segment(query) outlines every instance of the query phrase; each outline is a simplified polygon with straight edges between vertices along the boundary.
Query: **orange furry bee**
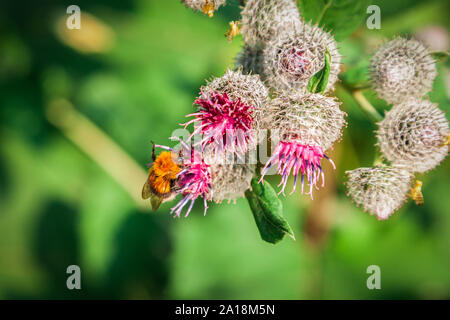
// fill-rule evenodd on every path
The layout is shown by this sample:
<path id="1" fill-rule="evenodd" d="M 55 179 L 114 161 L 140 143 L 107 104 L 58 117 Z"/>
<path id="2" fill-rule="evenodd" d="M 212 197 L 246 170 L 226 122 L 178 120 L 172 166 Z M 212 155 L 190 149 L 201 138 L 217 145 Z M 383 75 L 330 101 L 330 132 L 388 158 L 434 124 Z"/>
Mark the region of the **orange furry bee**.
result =
<path id="1" fill-rule="evenodd" d="M 155 153 L 155 144 L 153 144 L 152 155 L 153 163 L 149 170 L 149 174 L 142 190 L 142 199 L 150 199 L 153 210 L 157 210 L 162 203 L 171 200 L 176 196 L 178 189 L 175 183 L 179 172 L 181 172 L 181 169 L 176 161 L 176 155 L 175 157 L 171 151 L 162 151 L 156 158 Z"/>

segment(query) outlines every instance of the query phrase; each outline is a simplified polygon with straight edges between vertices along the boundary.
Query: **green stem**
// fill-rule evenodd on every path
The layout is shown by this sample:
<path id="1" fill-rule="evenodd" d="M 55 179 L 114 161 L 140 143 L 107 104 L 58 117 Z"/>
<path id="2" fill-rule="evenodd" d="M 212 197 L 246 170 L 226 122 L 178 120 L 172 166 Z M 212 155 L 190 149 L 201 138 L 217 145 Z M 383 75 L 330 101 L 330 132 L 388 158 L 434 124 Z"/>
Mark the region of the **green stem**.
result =
<path id="1" fill-rule="evenodd" d="M 321 12 L 318 19 L 317 20 L 317 24 L 319 25 L 326 11 L 331 5 L 333 1 L 334 0 L 329 0 L 324 7 Z"/>
<path id="2" fill-rule="evenodd" d="M 259 180 L 261 176 L 261 167 L 262 165 L 259 159 L 259 156 L 260 148 L 258 143 L 257 147 L 257 151 L 256 149 L 257 155 L 257 161 L 255 171 L 255 178 L 257 178 Z"/>
<path id="3" fill-rule="evenodd" d="M 376 122 L 383 120 L 383 116 L 379 113 L 367 99 L 361 90 L 356 90 L 352 92 L 352 94 L 354 98 L 365 112 L 368 116 Z"/>

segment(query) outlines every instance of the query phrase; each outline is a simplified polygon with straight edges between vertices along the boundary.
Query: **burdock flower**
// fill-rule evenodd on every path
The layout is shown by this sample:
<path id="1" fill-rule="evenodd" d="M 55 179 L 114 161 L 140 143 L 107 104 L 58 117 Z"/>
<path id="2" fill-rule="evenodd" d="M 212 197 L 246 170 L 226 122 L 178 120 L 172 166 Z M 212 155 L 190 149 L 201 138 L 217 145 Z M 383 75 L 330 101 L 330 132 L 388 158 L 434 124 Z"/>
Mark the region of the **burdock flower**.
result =
<path id="1" fill-rule="evenodd" d="M 401 166 L 395 165 L 391 166 L 381 165 L 369 168 L 360 168 L 346 172 L 348 177 L 347 188 L 348 190 L 347 195 L 351 197 L 357 206 L 361 206 L 371 214 L 377 215 L 378 219 L 382 220 L 386 219 L 404 203 L 406 199 L 411 186 L 411 181 L 412 177 L 410 173 Z"/>
<path id="2" fill-rule="evenodd" d="M 418 41 L 401 38 L 397 38 L 386 43 L 376 52 L 371 61 L 371 77 L 372 83 L 379 97 L 385 100 L 389 103 L 399 103 L 411 97 L 421 98 L 431 90 L 435 78 L 437 74 L 436 70 L 435 63 L 428 50 Z"/>
<path id="3" fill-rule="evenodd" d="M 213 17 L 214 13 L 220 6 L 225 5 L 226 1 L 227 0 L 180 0 L 188 7 L 196 11 L 200 11 L 206 14 L 210 17 Z"/>
<path id="4" fill-rule="evenodd" d="M 306 145 L 316 145 L 322 147 L 324 151 L 330 149 L 334 143 L 341 138 L 342 133 L 342 129 L 346 124 L 345 117 L 346 113 L 339 109 L 340 103 L 336 98 L 325 96 L 321 94 L 305 93 L 295 93 L 289 94 L 285 92 L 272 100 L 263 113 L 262 128 L 274 130 L 278 130 L 281 140 L 299 142 Z"/>
<path id="5" fill-rule="evenodd" d="M 251 47 L 260 48 L 264 46 L 271 38 L 281 33 L 289 32 L 293 28 L 300 23 L 300 16 L 296 4 L 294 0 L 247 0 L 245 5 L 241 13 L 242 21 L 241 33 L 245 43 Z"/>
<path id="6" fill-rule="evenodd" d="M 294 182 L 293 189 L 291 193 L 295 192 L 299 173 L 301 176 L 301 192 L 304 193 L 304 182 L 305 178 L 310 187 L 308 194 L 312 197 L 312 189 L 317 186 L 322 177 L 322 188 L 325 182 L 324 175 L 321 165 L 321 161 L 324 157 L 330 161 L 334 169 L 335 166 L 332 160 L 328 156 L 324 154 L 323 149 L 319 146 L 315 146 L 305 145 L 298 142 L 288 142 L 280 141 L 274 151 L 273 154 L 266 164 L 262 171 L 261 182 L 270 167 L 274 164 L 278 164 L 277 171 L 282 177 L 280 184 L 278 186 L 282 186 L 280 193 L 284 193 L 288 178 L 292 171 L 294 178 Z"/>
<path id="7" fill-rule="evenodd" d="M 292 193 L 295 191 L 299 173 L 301 175 L 302 193 L 305 178 L 310 187 L 308 194 L 312 195 L 313 187 L 317 188 L 321 176 L 323 187 L 324 179 L 321 163 L 322 158 L 329 160 L 334 168 L 334 164 L 323 151 L 332 147 L 333 143 L 341 137 L 342 128 L 347 124 L 344 119 L 345 113 L 339 109 L 339 102 L 332 98 L 317 94 L 305 94 L 295 93 L 291 95 L 284 94 L 272 100 L 270 105 L 264 113 L 262 127 L 278 131 L 280 141 L 262 171 L 262 179 L 272 165 L 278 164 L 277 171 L 282 177 L 280 185 L 283 186 L 280 192 L 284 192 L 288 178 L 292 171 L 295 180 Z"/>
<path id="8" fill-rule="evenodd" d="M 247 163 L 237 163 L 232 156 L 225 158 L 222 155 L 210 153 L 204 155 L 205 161 L 209 166 L 209 170 L 211 177 L 211 191 L 210 195 L 215 202 L 220 203 L 224 200 L 230 202 L 235 202 L 237 198 L 244 197 L 245 191 L 249 189 L 252 177 L 254 176 L 255 166 Z"/>
<path id="9" fill-rule="evenodd" d="M 268 90 L 260 79 L 259 75 L 245 75 L 238 71 L 227 70 L 223 76 L 218 78 L 215 78 L 205 86 L 203 87 L 203 91 L 207 93 L 212 92 L 226 93 L 232 100 L 240 99 L 247 104 L 252 106 L 257 110 L 262 110 L 268 100 Z"/>
<path id="10" fill-rule="evenodd" d="M 338 74 L 340 70 L 341 55 L 338 53 L 337 44 L 332 35 L 317 26 L 305 23 L 301 23 L 294 31 L 282 33 L 278 36 L 271 39 L 266 46 L 263 53 L 263 78 L 267 83 L 268 86 L 276 90 L 290 90 L 295 89 L 306 90 L 310 78 L 325 66 L 325 54 L 329 54 L 330 60 L 330 72 L 326 91 L 330 91 L 333 87 L 338 78 Z"/>
<path id="11" fill-rule="evenodd" d="M 237 154 L 239 156 L 256 147 L 256 133 L 254 129 L 255 118 L 261 113 L 261 110 L 268 98 L 267 90 L 257 76 L 243 75 L 241 73 L 228 70 L 223 77 L 215 79 L 206 86 L 202 87 L 200 97 L 196 99 L 194 103 L 198 106 L 198 111 L 187 116 L 194 116 L 195 118 L 186 123 L 185 127 L 194 123 L 194 129 L 192 137 L 201 132 L 202 136 L 200 143 L 203 151 L 207 145 L 214 152 L 225 153 L 229 152 Z"/>
<path id="12" fill-rule="evenodd" d="M 182 169 L 177 176 L 177 183 L 178 193 L 182 193 L 182 198 L 171 210 L 171 214 L 174 213 L 176 217 L 180 217 L 181 212 L 186 205 L 190 203 L 185 215 L 186 218 L 192 209 L 196 199 L 201 196 L 204 201 L 204 214 L 206 214 L 207 208 L 207 200 L 210 200 L 209 194 L 211 189 L 211 177 L 209 171 L 209 165 L 206 164 L 200 153 L 193 148 L 186 145 L 183 141 L 179 140 L 183 147 L 184 156 L 181 159 L 182 163 L 181 165 Z"/>
<path id="13" fill-rule="evenodd" d="M 377 132 L 378 144 L 384 157 L 391 162 L 405 165 L 408 170 L 421 173 L 432 169 L 440 163 L 448 154 L 448 145 L 443 144 L 449 133 L 448 122 L 443 111 L 441 111 L 436 105 L 426 100 L 410 99 L 402 103 L 393 107 L 379 124 Z"/>

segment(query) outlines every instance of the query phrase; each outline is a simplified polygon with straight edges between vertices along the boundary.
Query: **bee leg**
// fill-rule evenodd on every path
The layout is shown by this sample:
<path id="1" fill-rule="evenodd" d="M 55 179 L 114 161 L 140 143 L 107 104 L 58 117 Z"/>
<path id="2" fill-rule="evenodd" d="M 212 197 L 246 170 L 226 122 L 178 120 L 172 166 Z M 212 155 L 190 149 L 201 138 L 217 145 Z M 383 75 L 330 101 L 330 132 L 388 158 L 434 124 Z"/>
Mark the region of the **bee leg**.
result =
<path id="1" fill-rule="evenodd" d="M 151 143 L 153 144 L 152 151 L 152 158 L 154 162 L 156 158 L 155 149 L 155 144 L 152 140 Z"/>

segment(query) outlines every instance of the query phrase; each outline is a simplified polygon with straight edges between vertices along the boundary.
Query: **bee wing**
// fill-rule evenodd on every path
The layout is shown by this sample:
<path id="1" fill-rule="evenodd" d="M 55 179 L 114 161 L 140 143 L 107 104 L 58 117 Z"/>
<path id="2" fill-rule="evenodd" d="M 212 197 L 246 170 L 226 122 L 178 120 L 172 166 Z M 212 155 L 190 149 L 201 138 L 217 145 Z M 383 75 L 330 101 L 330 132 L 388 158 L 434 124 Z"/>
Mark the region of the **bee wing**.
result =
<path id="1" fill-rule="evenodd" d="M 151 206 L 152 206 L 152 210 L 156 211 L 159 207 L 163 201 L 163 197 L 158 196 L 154 194 L 152 194 L 150 198 Z"/>
<path id="2" fill-rule="evenodd" d="M 148 176 L 142 189 L 142 194 L 141 192 L 142 198 L 143 200 L 150 198 L 153 194 L 150 183 L 150 178 L 152 174 L 153 170 L 153 168 L 150 168 L 149 171 Z"/>
<path id="3" fill-rule="evenodd" d="M 145 199 L 150 199 L 151 207 L 152 205 L 152 210 L 156 211 L 159 207 L 163 201 L 163 197 L 161 196 L 159 196 L 151 191 L 150 186 L 150 185 L 147 180 L 147 182 L 144 185 L 142 192 L 142 198 Z"/>
<path id="4" fill-rule="evenodd" d="M 150 198 L 153 194 L 151 190 L 150 185 L 147 179 L 143 187 L 142 192 L 142 197 L 143 199 L 147 199 Z"/>

